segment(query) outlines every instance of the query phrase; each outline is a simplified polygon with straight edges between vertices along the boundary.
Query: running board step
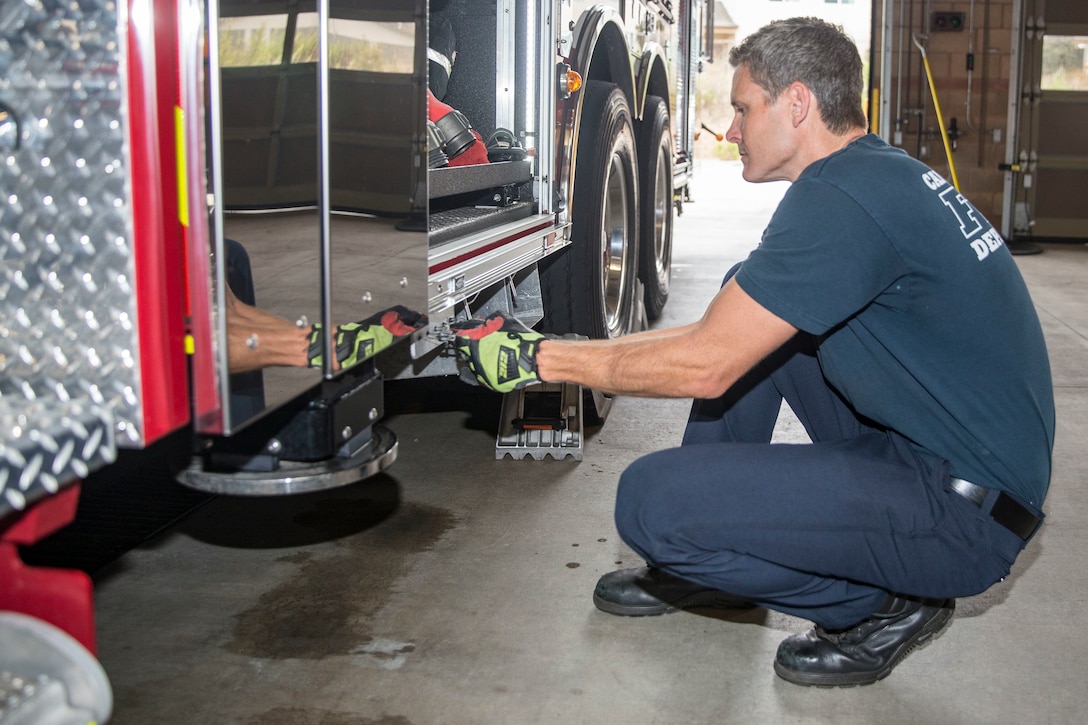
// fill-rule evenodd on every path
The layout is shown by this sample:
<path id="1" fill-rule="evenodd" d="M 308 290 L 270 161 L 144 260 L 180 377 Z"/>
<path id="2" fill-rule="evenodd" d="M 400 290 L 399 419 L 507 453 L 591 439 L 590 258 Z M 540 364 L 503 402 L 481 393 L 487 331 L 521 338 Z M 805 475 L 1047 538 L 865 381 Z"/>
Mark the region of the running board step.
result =
<path id="1" fill-rule="evenodd" d="M 500 460 L 507 456 L 517 460 L 529 457 L 539 461 L 549 457 L 559 461 L 571 456 L 576 462 L 583 459 L 584 425 L 596 426 L 604 422 L 613 398 L 571 383 L 542 383 L 504 394 L 499 431 L 496 443 L 496 459 Z"/>

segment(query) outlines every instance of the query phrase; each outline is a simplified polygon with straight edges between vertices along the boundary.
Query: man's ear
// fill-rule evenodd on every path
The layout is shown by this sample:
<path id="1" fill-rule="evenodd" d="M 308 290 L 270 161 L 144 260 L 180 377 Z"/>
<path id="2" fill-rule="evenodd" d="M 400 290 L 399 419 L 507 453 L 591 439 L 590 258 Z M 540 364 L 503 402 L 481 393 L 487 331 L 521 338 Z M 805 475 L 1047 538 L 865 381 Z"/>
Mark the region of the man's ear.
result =
<path id="1" fill-rule="evenodd" d="M 791 119 L 795 128 L 801 125 L 815 110 L 815 99 L 810 89 L 803 83 L 796 81 L 786 89 L 785 94 L 790 106 Z"/>

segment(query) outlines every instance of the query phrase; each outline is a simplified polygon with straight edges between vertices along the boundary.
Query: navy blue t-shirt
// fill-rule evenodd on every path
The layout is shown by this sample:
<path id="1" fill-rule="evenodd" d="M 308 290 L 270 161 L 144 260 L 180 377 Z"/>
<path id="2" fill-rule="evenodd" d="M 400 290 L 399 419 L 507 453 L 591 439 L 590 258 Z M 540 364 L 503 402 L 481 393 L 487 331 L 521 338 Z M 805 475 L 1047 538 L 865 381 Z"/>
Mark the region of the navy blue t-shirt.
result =
<path id="1" fill-rule="evenodd" d="M 969 202 L 936 172 L 870 134 L 805 169 L 783 198 L 758 246 L 734 277 L 747 294 L 772 313 L 820 339 L 818 355 L 826 379 L 862 415 L 906 437 L 919 448 L 949 460 L 952 475 L 1011 492 L 1039 506 L 1049 485 L 1055 416 L 1049 362 L 1039 321 L 1025 284 L 1000 235 Z"/>

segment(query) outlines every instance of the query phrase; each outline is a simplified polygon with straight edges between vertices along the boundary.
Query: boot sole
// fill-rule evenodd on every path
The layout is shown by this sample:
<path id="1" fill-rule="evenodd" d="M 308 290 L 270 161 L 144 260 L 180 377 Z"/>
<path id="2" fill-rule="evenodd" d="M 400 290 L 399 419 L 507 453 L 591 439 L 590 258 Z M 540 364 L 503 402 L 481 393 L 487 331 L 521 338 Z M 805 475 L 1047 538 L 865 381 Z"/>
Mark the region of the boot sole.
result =
<path id="1" fill-rule="evenodd" d="M 742 609 L 748 609 L 756 606 L 748 602 L 734 598 L 719 592 L 709 591 L 696 593 L 670 603 L 662 603 L 658 605 L 626 605 L 610 601 L 602 598 L 594 591 L 593 598 L 594 605 L 600 610 L 613 615 L 634 617 L 645 616 L 657 616 L 691 608 Z"/>
<path id="2" fill-rule="evenodd" d="M 954 612 L 954 608 L 943 608 L 938 614 L 928 621 L 922 629 L 902 645 L 900 651 L 882 668 L 873 672 L 849 673 L 832 673 L 828 674 L 800 672 L 783 667 L 776 659 L 773 668 L 778 676 L 794 684 L 823 688 L 848 687 L 862 686 L 872 684 L 887 677 L 896 666 L 913 651 L 924 647 L 944 633 L 951 621 Z"/>

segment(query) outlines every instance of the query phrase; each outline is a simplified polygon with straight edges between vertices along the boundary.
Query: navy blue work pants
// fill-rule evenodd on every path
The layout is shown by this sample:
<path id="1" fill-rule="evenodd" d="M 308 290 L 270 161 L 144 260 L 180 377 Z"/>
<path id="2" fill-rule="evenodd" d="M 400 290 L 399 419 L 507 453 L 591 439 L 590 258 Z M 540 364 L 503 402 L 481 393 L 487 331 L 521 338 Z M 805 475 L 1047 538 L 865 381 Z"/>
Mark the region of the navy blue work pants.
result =
<path id="1" fill-rule="evenodd" d="M 695 401 L 681 447 L 655 452 L 634 462 L 620 477 L 615 514 L 619 535 L 650 564 L 684 579 L 738 595 L 767 608 L 806 618 L 828 629 L 849 627 L 876 611 L 889 594 L 942 598 L 975 595 L 1005 576 L 1025 542 L 950 489 L 947 462 L 917 449 L 902 437 L 859 418 L 825 381 L 815 355 L 816 340 L 803 332 L 719 399 Z M 794 410 L 813 442 L 801 444 L 770 444 L 783 399 Z"/>

